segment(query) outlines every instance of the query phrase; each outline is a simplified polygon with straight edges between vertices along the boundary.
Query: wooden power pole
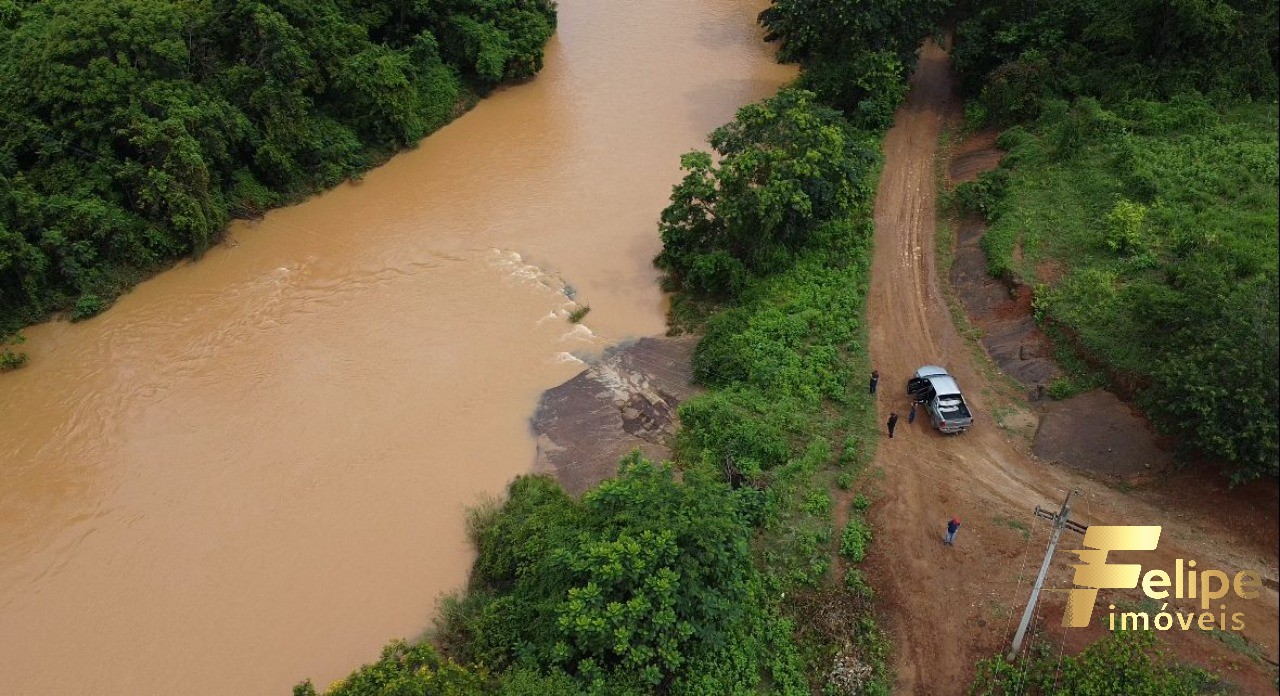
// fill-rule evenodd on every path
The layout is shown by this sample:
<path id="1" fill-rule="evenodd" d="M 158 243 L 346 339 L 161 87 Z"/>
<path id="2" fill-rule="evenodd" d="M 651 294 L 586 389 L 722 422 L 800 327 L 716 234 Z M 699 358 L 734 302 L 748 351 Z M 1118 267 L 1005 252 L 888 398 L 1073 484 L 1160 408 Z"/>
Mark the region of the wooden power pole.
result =
<path id="1" fill-rule="evenodd" d="M 1020 649 L 1032 617 L 1057 544 L 1062 531 L 1066 529 L 1082 534 L 1086 531 L 1087 527 L 1069 519 L 1071 497 L 1079 491 L 1070 491 L 1067 496 L 1060 510 L 1056 515 L 1037 506 L 1034 514 L 1054 522 L 1054 527 L 1045 556 L 1036 579 L 1027 605 L 1014 637 L 1012 645 L 1006 660 L 1013 661 Z"/>

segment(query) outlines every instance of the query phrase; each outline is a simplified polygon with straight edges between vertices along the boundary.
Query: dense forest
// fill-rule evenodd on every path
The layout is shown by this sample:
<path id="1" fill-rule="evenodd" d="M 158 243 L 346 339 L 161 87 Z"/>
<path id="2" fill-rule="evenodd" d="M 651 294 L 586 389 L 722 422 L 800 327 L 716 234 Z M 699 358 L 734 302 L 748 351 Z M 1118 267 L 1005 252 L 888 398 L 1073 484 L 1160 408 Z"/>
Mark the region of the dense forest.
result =
<path id="1" fill-rule="evenodd" d="M 1001 168 L 957 192 L 962 203 L 985 214 L 992 223 L 984 242 L 993 274 L 1035 287 L 1035 312 L 1049 333 L 1081 360 L 1073 375 L 1050 386 L 1051 395 L 1061 397 L 1107 382 L 1135 399 L 1161 429 L 1180 436 L 1192 455 L 1227 464 L 1234 481 L 1276 475 L 1280 468 L 1276 416 L 1280 391 L 1277 286 L 1280 179 L 1277 172 L 1277 2 L 1236 0 L 1185 3 L 1070 0 L 1066 2 L 962 2 L 955 37 L 955 64 L 969 96 L 969 126 L 1001 128 L 1000 146 L 1009 152 Z"/>
<path id="2" fill-rule="evenodd" d="M 216 242 L 230 218 L 256 216 L 269 208 L 352 177 L 445 124 L 476 97 L 504 81 L 530 77 L 542 67 L 543 47 L 556 26 L 553 0 L 190 0 L 0 0 L 0 333 L 0 337 L 54 312 L 70 311 L 72 318 L 90 317 L 136 281 L 186 255 L 199 255 Z"/>

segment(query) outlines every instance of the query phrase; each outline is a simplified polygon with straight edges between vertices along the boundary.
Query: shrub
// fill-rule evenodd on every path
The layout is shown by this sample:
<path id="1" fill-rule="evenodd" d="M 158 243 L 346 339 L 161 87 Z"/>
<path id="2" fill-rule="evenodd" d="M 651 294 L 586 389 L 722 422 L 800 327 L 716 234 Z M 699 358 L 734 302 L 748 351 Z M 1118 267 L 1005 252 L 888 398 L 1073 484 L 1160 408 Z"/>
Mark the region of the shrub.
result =
<path id="1" fill-rule="evenodd" d="M 5 346 L 0 352 L 0 372 L 16 369 L 24 365 L 27 361 L 28 357 L 25 352 L 16 352 Z"/>
<path id="2" fill-rule="evenodd" d="M 72 321 L 77 321 L 93 317 L 105 309 L 105 303 L 99 296 L 92 294 L 84 294 L 77 300 L 71 313 L 71 317 Z"/>
<path id="3" fill-rule="evenodd" d="M 744 524 L 732 489 L 692 471 L 678 482 L 669 467 L 654 465 L 633 453 L 621 462 L 618 476 L 587 492 L 579 502 L 570 498 L 546 477 L 522 477 L 512 484 L 507 504 L 480 532 L 473 590 L 485 601 L 460 613 L 470 627 L 461 635 L 471 635 L 468 658 L 494 667 L 517 666 L 538 670 L 559 669 L 586 686 L 598 678 L 648 691 L 660 686 L 682 694 L 681 680 L 695 674 L 725 693 L 754 685 L 760 677 L 759 665 L 766 662 L 766 647 L 752 636 L 763 635 L 766 609 L 762 586 L 750 558 L 750 527 Z"/>
<path id="4" fill-rule="evenodd" d="M 832 501 L 830 495 L 826 490 L 819 488 L 815 488 L 810 490 L 805 499 L 803 509 L 806 513 L 815 517 L 823 517 L 827 516 L 830 510 Z"/>
<path id="5" fill-rule="evenodd" d="M 862 493 L 857 493 L 852 501 L 852 509 L 858 512 L 865 512 L 870 507 L 871 503 L 869 499 Z"/>
<path id="6" fill-rule="evenodd" d="M 7 337 L 0 336 L 0 372 L 3 372 L 19 368 L 25 364 L 27 360 L 27 354 L 24 352 L 15 351 L 11 348 L 15 345 L 19 345 L 25 342 L 25 338 L 20 332 L 17 332 Z"/>
<path id="7" fill-rule="evenodd" d="M 848 567 L 846 571 L 844 582 L 846 588 L 852 591 L 857 595 L 865 599 L 869 600 L 875 597 L 874 589 L 868 583 L 861 569 L 852 567 Z"/>
<path id="8" fill-rule="evenodd" d="M 955 188 L 954 199 L 962 211 L 978 213 L 990 220 L 997 216 L 1001 208 L 1002 201 L 1010 182 L 1010 173 L 1004 169 L 995 169 L 982 174 L 974 180 L 962 183 Z"/>
<path id="9" fill-rule="evenodd" d="M 324 692 L 325 696 L 384 696 L 388 694 L 414 694 L 420 696 L 480 696 L 490 691 L 485 688 L 491 683 L 487 672 L 482 669 L 468 669 L 438 654 L 432 646 L 425 642 L 410 645 L 402 641 L 393 641 L 384 648 L 378 662 L 361 667 L 347 677 L 336 682 Z M 294 686 L 293 696 L 317 696 L 317 692 L 309 680 Z"/>
<path id="10" fill-rule="evenodd" d="M 860 563 L 865 559 L 867 551 L 872 539 L 872 533 L 869 523 L 859 515 L 855 514 L 850 517 L 841 537 L 840 554 L 852 562 Z"/>
<path id="11" fill-rule="evenodd" d="M 1218 691 L 1223 686 L 1220 680 L 1204 670 L 1176 663 L 1158 644 L 1155 635 L 1148 631 L 1115 631 L 1090 645 L 1077 656 L 1055 655 L 1043 644 L 1035 645 L 1014 662 L 1007 662 L 1001 654 L 978 662 L 978 672 L 968 692 L 973 696 L 1031 696 L 1041 694 L 1048 696 L 1191 696 Z"/>

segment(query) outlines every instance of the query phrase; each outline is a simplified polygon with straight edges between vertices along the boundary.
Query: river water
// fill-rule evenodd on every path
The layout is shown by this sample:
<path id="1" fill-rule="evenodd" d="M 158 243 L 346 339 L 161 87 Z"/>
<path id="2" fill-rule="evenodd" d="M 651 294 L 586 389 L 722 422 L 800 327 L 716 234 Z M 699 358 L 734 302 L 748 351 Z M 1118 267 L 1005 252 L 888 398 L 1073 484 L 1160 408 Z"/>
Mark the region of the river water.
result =
<path id="1" fill-rule="evenodd" d="M 392 636 L 413 637 L 430 624 L 438 595 L 462 586 L 472 557 L 464 535 L 464 509 L 531 468 L 535 451 L 528 421 L 540 393 L 580 371 L 579 360 L 615 340 L 663 331 L 663 303 L 649 259 L 659 250 L 655 221 L 679 175 L 678 158 L 743 104 L 767 96 L 795 73 L 774 63 L 753 22 L 761 3 L 738 0 L 560 0 L 560 26 L 538 79 L 496 93 L 465 116 L 363 179 L 252 223 L 233 225 L 226 244 L 141 285 L 102 316 L 80 324 L 51 323 L 28 330 L 29 366 L 0 378 L 0 694 L 284 694 L 303 676 L 324 685 L 372 658 Z M 566 321 L 571 296 L 593 308 L 581 326 Z"/>

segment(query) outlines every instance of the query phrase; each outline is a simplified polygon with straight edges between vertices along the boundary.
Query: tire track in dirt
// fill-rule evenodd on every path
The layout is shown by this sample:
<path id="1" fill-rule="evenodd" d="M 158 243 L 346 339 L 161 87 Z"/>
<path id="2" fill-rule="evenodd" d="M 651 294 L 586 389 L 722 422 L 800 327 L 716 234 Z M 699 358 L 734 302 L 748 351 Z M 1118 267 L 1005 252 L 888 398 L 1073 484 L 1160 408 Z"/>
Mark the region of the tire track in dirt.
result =
<path id="1" fill-rule="evenodd" d="M 895 644 L 896 693 L 904 694 L 963 694 L 977 660 L 1007 644 L 1044 548 L 1048 524 L 1032 515 L 1034 505 L 1056 506 L 1069 488 L 1081 490 L 1072 516 L 1088 524 L 1165 524 L 1160 550 L 1141 559 L 1145 567 L 1172 568 L 1174 557 L 1201 559 L 1201 567 L 1250 568 L 1275 578 L 1275 557 L 1179 520 L 1174 527 L 1173 514 L 1095 481 L 1035 460 L 1024 443 L 1000 429 L 990 418 L 997 394 L 952 322 L 935 268 L 937 142 L 942 128 L 956 108 L 948 55 L 931 40 L 924 45 L 909 93 L 883 143 L 885 159 L 875 204 L 875 248 L 868 306 L 871 357 L 881 376 L 877 413 L 882 425 L 891 411 L 906 411 L 905 380 L 921 364 L 945 365 L 963 387 L 975 413 L 975 427 L 961 436 L 944 436 L 931 429 L 926 416 L 908 427 L 902 419 L 895 440 L 883 436 L 873 465 L 884 471 L 883 496 L 871 511 L 878 539 L 866 567 L 879 593 L 878 603 Z M 1276 659 L 1276 592 L 1271 589 L 1245 606 L 1251 622 L 1246 634 L 1271 661 Z M 1068 587 L 1071 539 L 1064 539 L 1046 587 Z M 1061 611 L 1052 596 L 1044 603 L 1044 623 L 1057 643 Z M 944 525 L 952 514 L 964 522 L 953 548 L 941 544 Z"/>

